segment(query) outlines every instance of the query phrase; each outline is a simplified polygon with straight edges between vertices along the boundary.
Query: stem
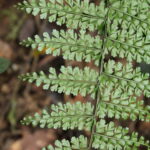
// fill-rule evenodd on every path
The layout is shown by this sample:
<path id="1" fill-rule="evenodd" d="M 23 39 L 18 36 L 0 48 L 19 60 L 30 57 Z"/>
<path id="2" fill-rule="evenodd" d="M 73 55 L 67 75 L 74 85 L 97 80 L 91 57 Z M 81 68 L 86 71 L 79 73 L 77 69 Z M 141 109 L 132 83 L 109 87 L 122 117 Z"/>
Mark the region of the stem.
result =
<path id="1" fill-rule="evenodd" d="M 96 133 L 96 129 L 97 117 L 98 105 L 100 102 L 101 97 L 100 88 L 101 83 L 100 85 L 99 75 L 100 76 L 101 76 L 101 75 L 103 72 L 104 56 L 105 54 L 105 45 L 106 41 L 107 37 L 106 39 L 107 33 L 107 20 L 109 9 L 105 17 L 104 28 L 104 36 L 102 42 L 102 48 L 103 52 L 102 53 L 102 57 L 100 61 L 99 59 L 99 63 L 100 69 L 99 74 L 97 81 L 98 79 L 97 85 L 98 89 L 97 87 L 96 102 L 94 106 L 94 111 L 93 113 L 94 115 L 92 129 L 91 136 L 89 144 L 89 149 L 92 149 L 92 144 L 94 136 L 95 131 Z M 107 6 L 107 0 L 105 1 L 106 3 L 106 8 Z"/>

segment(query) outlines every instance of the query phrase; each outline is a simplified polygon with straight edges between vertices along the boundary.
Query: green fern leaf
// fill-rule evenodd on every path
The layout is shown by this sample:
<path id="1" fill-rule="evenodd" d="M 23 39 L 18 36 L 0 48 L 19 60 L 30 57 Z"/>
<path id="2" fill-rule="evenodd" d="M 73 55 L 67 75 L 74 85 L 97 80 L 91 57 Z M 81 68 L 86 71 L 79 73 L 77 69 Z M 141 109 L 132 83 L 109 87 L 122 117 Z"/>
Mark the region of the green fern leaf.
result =
<path id="1" fill-rule="evenodd" d="M 50 91 L 56 91 L 59 93 L 64 93 L 68 95 L 70 94 L 77 95 L 80 93 L 83 96 L 87 96 L 85 95 L 90 94 L 94 99 L 95 95 L 95 91 L 96 79 L 98 77 L 98 73 L 94 70 L 89 69 L 91 68 L 85 67 L 84 70 L 81 70 L 77 67 L 74 68 L 74 69 L 71 67 L 64 68 L 66 67 L 61 67 L 60 71 L 62 72 L 58 75 L 57 76 L 56 71 L 54 68 L 50 68 L 49 70 L 50 74 L 48 75 L 41 71 L 39 74 L 35 73 L 35 72 L 30 74 L 28 73 L 25 75 L 23 75 L 19 78 L 22 78 L 23 81 L 28 81 L 31 83 L 35 81 L 37 86 L 41 86 L 39 85 L 43 84 L 43 89 L 47 90 L 50 89 L 52 90 Z"/>
<path id="2" fill-rule="evenodd" d="M 132 61 L 135 60 L 139 62 L 145 61 L 146 63 L 150 63 L 150 36 L 149 38 L 150 32 L 150 22 L 149 1 L 147 0 L 139 0 L 137 1 L 133 0 L 129 1 L 121 0 L 123 1 L 115 0 L 110 0 L 110 7 L 111 5 L 108 15 L 108 24 L 107 29 L 108 35 L 107 40 L 105 44 L 105 52 L 106 54 L 110 53 L 114 57 L 118 56 L 122 58 L 126 57 L 128 61 Z"/>
<path id="3" fill-rule="evenodd" d="M 48 19 L 50 23 L 51 22 L 57 21 L 55 22 L 59 25 L 66 23 L 67 27 L 76 29 L 76 28 L 80 27 L 84 29 L 88 28 L 93 31 L 94 30 L 99 28 L 103 22 L 104 20 L 105 14 L 107 11 L 107 9 L 104 9 L 104 2 L 102 2 L 100 6 L 96 6 L 92 3 L 89 2 L 89 0 L 80 1 L 78 0 L 66 0 L 64 5 L 64 1 L 62 0 L 49 0 L 49 2 L 47 2 L 44 0 L 31 0 L 30 2 L 24 1 L 23 3 L 19 3 L 18 6 L 21 10 L 25 10 L 27 13 L 32 14 L 35 16 L 39 14 L 41 19 Z"/>
<path id="4" fill-rule="evenodd" d="M 43 40 L 37 35 L 35 36 L 35 40 L 28 38 L 28 39 L 21 42 L 21 44 L 28 47 L 29 46 L 31 46 L 34 50 L 36 47 L 39 51 L 43 51 L 41 50 L 46 49 L 46 54 L 51 54 L 54 56 L 58 56 L 62 54 L 64 59 L 75 60 L 80 61 L 84 60 L 86 62 L 90 62 L 93 60 L 97 66 L 98 64 L 99 66 L 99 60 L 101 56 L 102 42 L 102 40 L 97 36 L 94 38 L 87 34 L 86 35 L 84 30 L 81 30 L 80 32 L 79 39 L 78 36 L 73 30 L 68 30 L 66 33 L 62 30 L 59 32 L 55 30 L 54 30 L 52 35 L 54 36 L 52 38 L 46 33 L 43 34 L 44 39 Z M 86 42 L 86 46 L 85 44 Z"/>
<path id="5" fill-rule="evenodd" d="M 34 126 L 38 126 L 38 125 L 42 128 L 46 127 L 51 128 L 56 128 L 54 129 L 60 128 L 64 129 L 62 130 L 73 129 L 78 128 L 80 130 L 85 129 L 90 130 L 92 125 L 92 119 L 93 107 L 90 103 L 82 104 L 79 102 L 78 102 L 74 104 L 73 105 L 69 103 L 63 104 L 59 103 L 58 105 L 51 105 L 51 112 L 47 110 L 43 110 L 42 115 L 41 115 L 37 113 L 32 117 L 33 116 L 26 117 L 22 120 L 22 124 L 28 125 L 31 124 Z"/>
<path id="6" fill-rule="evenodd" d="M 56 142 L 55 140 L 55 147 L 57 148 L 54 148 L 54 147 L 50 145 L 48 147 L 41 149 L 44 150 L 83 150 L 87 149 L 88 145 L 88 143 L 87 138 L 82 135 L 81 134 L 78 138 L 74 137 L 72 137 L 70 143 L 69 141 L 64 139 L 61 141 L 57 140 Z"/>
<path id="7" fill-rule="evenodd" d="M 100 77 L 100 80 L 103 85 L 103 80 L 104 81 L 108 81 L 104 83 L 106 86 L 107 84 L 112 85 L 116 87 L 120 87 L 124 92 L 128 92 L 129 96 L 130 95 L 136 94 L 138 96 L 140 96 L 143 92 L 145 96 L 150 97 L 150 87 L 149 74 L 142 74 L 140 68 L 133 69 L 133 67 L 132 65 L 128 63 L 124 66 L 120 63 L 116 63 L 113 61 L 109 61 L 108 63 L 104 65 L 104 71 L 103 76 Z"/>
<path id="8" fill-rule="evenodd" d="M 89 95 L 96 100 L 91 103 L 83 103 L 79 102 L 72 104 L 71 103 L 54 105 L 51 106 L 51 111 L 45 110 L 41 115 L 36 113 L 33 117 L 29 116 L 21 122 L 26 125 L 31 124 L 35 126 L 54 128 L 61 128 L 64 130 L 70 129 L 87 130 L 91 132 L 90 140 L 82 136 L 78 138 L 73 137 L 70 143 L 68 140 L 56 141 L 54 147 L 50 146 L 46 149 L 53 150 L 89 150 L 93 149 L 104 150 L 120 150 L 124 149 L 129 150 L 137 150 L 139 146 L 144 146 L 150 149 L 149 142 L 146 142 L 143 137 L 135 133 L 129 134 L 128 128 L 116 127 L 113 122 L 107 123 L 103 119 L 106 117 L 114 119 L 130 119 L 133 121 L 138 120 L 150 122 L 150 106 L 145 105 L 142 96 L 150 97 L 150 82 L 148 73 L 144 74 L 139 68 L 132 65 L 132 61 L 150 63 L 150 13 L 149 8 L 150 4 L 150 0 L 102 0 L 96 4 L 89 0 L 41 0 L 32 0 L 28 2 L 19 3 L 18 7 L 30 14 L 35 15 L 40 15 L 40 19 L 47 19 L 51 22 L 55 22 L 59 25 L 65 24 L 70 29 L 66 31 L 59 31 L 54 30 L 52 37 L 45 32 L 42 38 L 36 34 L 35 39 L 28 38 L 21 43 L 26 46 L 30 46 L 34 49 L 41 51 L 46 50 L 46 54 L 51 54 L 54 56 L 58 56 L 62 55 L 64 59 L 89 62 L 94 61 L 95 65 L 99 66 L 99 69 L 93 70 L 88 67 L 81 69 L 77 67 L 61 67 L 59 74 L 54 68 L 50 68 L 48 75 L 43 72 L 26 74 L 21 76 L 22 80 L 31 82 L 35 82 L 37 86 L 42 85 L 44 90 L 58 91 L 56 92 L 61 93 L 85 96 Z M 113 61 L 119 57 L 127 60 L 125 64 Z M 95 31 L 93 37 L 90 31 Z M 70 28 L 80 30 L 72 30 Z"/>
<path id="9" fill-rule="evenodd" d="M 96 128 L 96 132 L 94 136 L 94 139 L 92 145 L 93 148 L 104 150 L 104 149 L 111 150 L 117 150 L 124 149 L 131 150 L 129 149 L 137 150 L 137 148 L 141 145 L 148 146 L 149 148 L 149 142 L 145 142 L 143 137 L 142 136 L 139 140 L 138 138 L 138 134 L 133 132 L 131 136 L 128 135 L 129 132 L 127 128 L 117 127 L 115 127 L 113 122 L 111 122 L 108 124 L 106 124 L 105 120 L 101 120 L 97 123 Z"/>

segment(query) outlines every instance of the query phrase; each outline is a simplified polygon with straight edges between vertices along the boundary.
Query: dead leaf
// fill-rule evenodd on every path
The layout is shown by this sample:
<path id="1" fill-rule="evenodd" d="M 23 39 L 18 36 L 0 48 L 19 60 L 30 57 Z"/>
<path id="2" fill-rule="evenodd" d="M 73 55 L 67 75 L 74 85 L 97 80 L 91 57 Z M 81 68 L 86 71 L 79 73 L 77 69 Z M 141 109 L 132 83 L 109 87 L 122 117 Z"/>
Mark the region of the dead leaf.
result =
<path id="1" fill-rule="evenodd" d="M 0 41 L 0 57 L 2 57 L 6 58 L 10 60 L 13 58 L 13 50 L 9 45 L 9 44 L 1 40 Z"/>

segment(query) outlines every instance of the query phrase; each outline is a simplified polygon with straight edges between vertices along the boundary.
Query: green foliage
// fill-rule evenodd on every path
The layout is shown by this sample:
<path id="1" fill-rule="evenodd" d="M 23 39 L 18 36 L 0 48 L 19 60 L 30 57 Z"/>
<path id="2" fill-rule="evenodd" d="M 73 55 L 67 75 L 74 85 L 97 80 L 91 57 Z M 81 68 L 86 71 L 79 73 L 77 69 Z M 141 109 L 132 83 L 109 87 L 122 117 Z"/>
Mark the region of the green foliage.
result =
<path id="1" fill-rule="evenodd" d="M 109 150 L 118 149 L 118 150 L 123 148 L 126 149 L 130 149 L 137 150 L 137 148 L 141 145 L 149 146 L 149 142 L 143 142 L 144 138 L 141 136 L 139 140 L 138 138 L 138 134 L 133 132 L 131 136 L 128 136 L 129 131 L 128 130 L 127 128 L 117 127 L 117 128 L 115 127 L 113 122 L 111 122 L 108 124 L 106 124 L 105 120 L 101 120 L 97 123 L 96 127 L 96 131 L 94 135 L 93 148 L 100 149 L 105 149 L 105 148 Z"/>
<path id="2" fill-rule="evenodd" d="M 104 64 L 104 76 L 101 76 L 100 79 L 101 82 L 106 81 L 108 81 L 103 84 L 112 84 L 116 86 L 119 86 L 120 89 L 124 90 L 124 92 L 128 92 L 128 95 L 133 95 L 134 93 L 138 96 L 139 96 L 143 93 L 145 96 L 150 97 L 150 87 L 149 74 L 142 74 L 140 68 L 133 69 L 133 66 L 129 63 L 124 66 L 120 63 L 115 63 L 114 61 L 110 61 L 106 64 Z"/>
<path id="3" fill-rule="evenodd" d="M 60 70 L 61 72 L 58 76 L 54 68 L 50 68 L 49 70 L 50 74 L 47 76 L 42 70 L 38 75 L 36 72 L 29 74 L 28 72 L 26 75 L 22 75 L 21 77 L 24 81 L 28 80 L 31 83 L 35 81 L 37 86 L 41 86 L 39 85 L 43 84 L 43 89 L 47 90 L 49 89 L 52 91 L 57 91 L 58 93 L 62 93 L 62 92 L 68 95 L 71 94 L 76 95 L 79 93 L 83 96 L 87 96 L 85 95 L 90 94 L 94 99 L 95 95 L 95 91 L 96 79 L 98 77 L 98 73 L 94 70 L 90 69 L 91 68 L 85 67 L 84 70 L 82 70 L 77 67 L 74 68 L 70 67 L 66 67 L 62 66 Z"/>
<path id="4" fill-rule="evenodd" d="M 2 73 L 6 71 L 10 64 L 10 61 L 4 58 L 0 57 L 0 73 Z"/>
<path id="5" fill-rule="evenodd" d="M 93 3 L 89 4 L 89 1 L 87 0 L 83 1 L 77 0 L 76 1 L 70 0 L 66 0 L 64 5 L 64 1 L 62 0 L 49 0 L 47 3 L 46 0 L 38 0 L 40 1 L 33 0 L 29 1 L 31 2 L 24 1 L 23 3 L 19 3 L 18 6 L 21 9 L 26 11 L 27 13 L 32 14 L 35 16 L 39 14 L 41 19 L 48 19 L 49 22 L 54 22 L 55 20 L 58 25 L 66 24 L 68 28 L 72 28 L 77 29 L 75 28 L 80 27 L 84 29 L 88 28 L 91 30 L 98 29 L 96 28 L 100 27 L 104 20 L 105 15 L 107 11 L 108 10 L 104 9 L 104 2 L 99 6 L 95 6 Z"/>
<path id="6" fill-rule="evenodd" d="M 144 137 L 140 136 L 136 133 L 130 133 L 127 128 L 123 128 L 118 126 L 112 122 L 107 122 L 103 119 L 108 118 L 120 120 L 125 120 L 129 119 L 133 121 L 137 120 L 150 122 L 150 106 L 144 104 L 143 97 L 150 98 L 150 82 L 148 73 L 144 74 L 141 71 L 133 62 L 150 62 L 150 13 L 149 8 L 150 4 L 150 0 L 102 0 L 96 5 L 88 0 L 50 0 L 47 2 L 44 0 L 32 0 L 29 2 L 25 1 L 18 4 L 19 8 L 26 11 L 31 14 L 35 15 L 39 14 L 41 19 L 47 19 L 51 22 L 55 22 L 59 25 L 65 24 L 69 29 L 66 31 L 63 30 L 59 31 L 54 30 L 52 36 L 45 32 L 42 37 L 36 35 L 34 39 L 29 38 L 20 44 L 30 47 L 39 51 L 45 50 L 46 54 L 50 54 L 54 56 L 58 56 L 62 55 L 64 59 L 79 61 L 92 62 L 99 67 L 99 71 L 85 67 L 81 69 L 77 67 L 66 67 L 62 66 L 58 74 L 54 68 L 49 69 L 48 75 L 42 71 L 38 73 L 28 73 L 19 77 L 24 81 L 35 82 L 37 86 L 42 86 L 46 90 L 56 91 L 60 93 L 77 95 L 80 94 L 85 97 L 89 95 L 94 99 L 92 103 L 87 102 L 85 103 L 78 102 L 71 104 L 71 103 L 51 105 L 50 110 L 43 110 L 42 114 L 35 114 L 34 116 L 24 117 L 23 124 L 51 128 L 61 128 L 65 130 L 71 129 L 86 130 L 91 132 L 91 136 L 88 138 L 82 136 L 76 137 L 72 137 L 71 141 L 64 140 L 55 142 L 55 147 L 49 146 L 42 150 L 91 150 L 92 148 L 100 150 L 119 150 L 123 149 L 130 150 L 137 150 L 140 145 L 145 146 L 150 149 L 149 142 L 145 141 Z M 115 61 L 118 57 L 123 58 L 124 63 Z M 90 31 L 94 31 L 95 36 Z"/>
<path id="7" fill-rule="evenodd" d="M 108 24 L 107 29 L 108 35 L 108 39 L 106 43 L 106 48 L 105 52 L 108 53 L 112 53 L 110 54 L 114 57 L 118 56 L 122 58 L 127 57 L 125 58 L 129 61 L 135 60 L 138 62 L 145 61 L 146 63 L 150 63 L 150 53 L 149 49 L 150 37 L 150 23 L 149 0 L 144 0 L 146 1 L 140 0 L 136 0 L 138 1 L 132 0 L 128 1 L 122 0 L 124 1 L 114 0 L 110 0 L 111 6 L 112 4 L 112 9 L 109 10 L 108 17 Z"/>
<path id="8" fill-rule="evenodd" d="M 43 36 L 44 37 L 43 40 L 37 35 L 35 36 L 35 40 L 29 38 L 20 43 L 25 46 L 27 46 L 25 47 L 31 46 L 33 49 L 38 48 L 39 51 L 42 51 L 45 47 L 46 51 L 46 54 L 51 54 L 54 56 L 58 56 L 62 54 L 64 59 L 66 59 L 80 61 L 84 60 L 86 62 L 94 61 L 96 65 L 99 65 L 99 60 L 101 56 L 101 51 L 98 50 L 102 48 L 102 41 L 99 36 L 97 36 L 94 38 L 86 33 L 85 30 L 81 30 L 79 35 L 79 39 L 77 33 L 76 33 L 71 29 L 66 32 L 62 30 L 59 32 L 55 30 L 53 32 L 53 37 L 51 38 L 48 33 L 44 33 Z M 86 46 L 85 44 L 86 42 Z"/>
<path id="9" fill-rule="evenodd" d="M 97 114 L 100 118 L 104 118 L 106 116 L 110 117 L 108 118 L 124 119 L 126 119 L 125 120 L 129 118 L 134 121 L 138 118 L 138 119 L 142 121 L 146 121 L 149 122 L 150 120 L 150 107 L 148 106 L 144 106 L 144 102 L 143 100 L 137 101 L 137 97 L 131 96 L 126 96 L 126 94 L 121 94 L 121 93 L 118 88 L 118 91 L 110 91 L 110 88 L 106 89 L 103 89 L 101 90 L 101 94 L 104 93 L 101 98 L 101 101 L 98 106 L 98 110 Z"/>
<path id="10" fill-rule="evenodd" d="M 47 127 L 49 128 L 53 128 L 57 129 L 58 128 L 62 128 L 63 130 L 79 128 L 77 129 L 82 130 L 83 128 L 87 128 L 85 129 L 90 130 L 92 125 L 92 119 L 93 107 L 90 103 L 82 104 L 79 102 L 78 102 L 73 105 L 69 103 L 65 104 L 64 105 L 60 103 L 57 105 L 51 105 L 51 111 L 45 110 L 43 110 L 42 115 L 40 115 L 37 113 L 33 116 L 35 117 L 28 116 L 30 117 L 25 117 L 22 123 L 27 125 L 31 124 L 34 126 L 40 125 L 41 128 Z"/>
<path id="11" fill-rule="evenodd" d="M 71 140 L 71 142 L 70 142 L 67 140 L 63 139 L 62 141 L 56 140 L 55 143 L 55 147 L 57 148 L 54 148 L 54 147 L 50 145 L 46 148 L 41 149 L 44 150 L 74 150 L 72 149 L 81 150 L 85 150 L 87 148 L 88 144 L 87 138 L 81 135 L 80 137 L 79 135 L 79 138 L 72 137 Z"/>

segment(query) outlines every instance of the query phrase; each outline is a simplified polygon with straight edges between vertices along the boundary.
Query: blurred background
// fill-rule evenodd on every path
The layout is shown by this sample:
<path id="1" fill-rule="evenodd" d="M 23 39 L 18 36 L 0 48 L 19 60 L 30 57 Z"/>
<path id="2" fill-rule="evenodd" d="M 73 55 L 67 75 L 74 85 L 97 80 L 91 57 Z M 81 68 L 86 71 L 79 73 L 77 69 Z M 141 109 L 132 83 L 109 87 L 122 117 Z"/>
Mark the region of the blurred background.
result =
<path id="1" fill-rule="evenodd" d="M 60 57 L 55 57 L 48 55 L 44 55 L 44 50 L 40 53 L 36 50 L 31 50 L 30 48 L 26 48 L 19 45 L 19 42 L 28 37 L 32 37 L 36 34 L 41 35 L 45 31 L 51 34 L 52 30 L 55 29 L 59 30 L 61 29 L 65 29 L 65 26 L 59 27 L 54 23 L 50 24 L 46 21 L 41 21 L 38 17 L 34 17 L 30 16 L 25 13 L 18 10 L 13 5 L 22 0 L 0 0 L 0 56 L 7 59 L 11 61 L 10 66 L 5 73 L 0 74 L 0 150 L 39 150 L 43 147 L 54 142 L 55 139 L 60 139 L 64 138 L 69 139 L 73 135 L 78 136 L 80 133 L 76 131 L 68 131 L 64 132 L 60 130 L 45 129 L 34 128 L 30 126 L 28 127 L 20 125 L 20 120 L 25 116 L 30 114 L 34 114 L 34 112 L 40 112 L 41 109 L 49 107 L 51 103 L 65 102 L 69 99 L 71 101 L 86 101 L 79 95 L 75 97 L 71 96 L 66 96 L 52 92 L 48 91 L 43 91 L 41 87 L 37 87 L 33 84 L 24 83 L 18 79 L 18 75 L 28 72 L 38 71 L 40 70 L 47 71 L 49 67 L 55 67 L 59 71 L 61 65 L 68 65 L 84 67 L 86 64 L 82 63 L 78 63 L 73 61 L 65 61 Z M 130 131 L 138 131 L 140 135 L 144 135 L 148 139 L 150 139 L 150 124 L 148 123 L 136 121 L 137 122 L 123 121 L 121 122 L 115 121 L 117 124 L 130 127 Z M 143 64 L 139 64 L 144 72 L 150 72 L 150 67 Z M 91 64 L 87 64 L 93 67 L 95 67 Z M 86 99 L 91 100 L 87 96 Z"/>

